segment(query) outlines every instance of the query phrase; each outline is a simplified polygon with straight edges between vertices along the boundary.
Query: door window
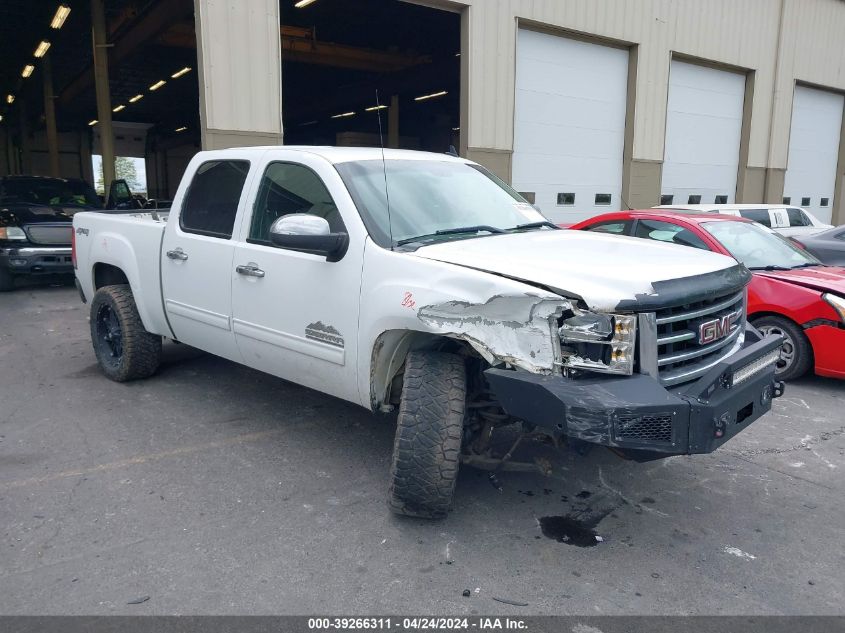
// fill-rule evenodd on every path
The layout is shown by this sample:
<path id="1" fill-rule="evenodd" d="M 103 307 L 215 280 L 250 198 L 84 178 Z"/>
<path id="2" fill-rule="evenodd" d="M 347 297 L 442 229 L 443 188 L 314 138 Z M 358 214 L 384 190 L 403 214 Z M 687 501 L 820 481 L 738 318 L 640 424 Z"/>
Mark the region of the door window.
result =
<path id="1" fill-rule="evenodd" d="M 632 223 L 630 220 L 619 220 L 617 221 L 602 222 L 588 227 L 585 229 L 592 232 L 597 232 L 618 235 L 626 235 L 629 233 Z"/>
<path id="2" fill-rule="evenodd" d="M 764 225 L 764 226 L 771 227 L 771 221 L 768 209 L 744 209 L 739 212 L 741 216 Z"/>
<path id="3" fill-rule="evenodd" d="M 269 164 L 263 176 L 254 206 L 248 241 L 253 243 L 270 244 L 269 235 L 270 227 L 280 217 L 291 214 L 311 214 L 327 219 L 331 232 L 346 232 L 341 216 L 328 190 L 318 175 L 309 168 L 298 164 L 277 162 Z"/>
<path id="4" fill-rule="evenodd" d="M 800 208 L 788 208 L 787 210 L 790 227 L 799 227 L 812 226 L 811 222 L 805 213 Z"/>
<path id="5" fill-rule="evenodd" d="M 231 238 L 238 206 L 249 169 L 249 161 L 228 160 L 226 161 L 211 161 L 204 163 L 198 168 L 185 197 L 180 218 L 180 226 L 183 231 L 227 239 Z"/>
<path id="6" fill-rule="evenodd" d="M 704 250 L 710 250 L 704 241 L 688 229 L 678 225 L 667 222 L 651 220 L 638 220 L 635 236 L 637 237 L 697 248 Z"/>

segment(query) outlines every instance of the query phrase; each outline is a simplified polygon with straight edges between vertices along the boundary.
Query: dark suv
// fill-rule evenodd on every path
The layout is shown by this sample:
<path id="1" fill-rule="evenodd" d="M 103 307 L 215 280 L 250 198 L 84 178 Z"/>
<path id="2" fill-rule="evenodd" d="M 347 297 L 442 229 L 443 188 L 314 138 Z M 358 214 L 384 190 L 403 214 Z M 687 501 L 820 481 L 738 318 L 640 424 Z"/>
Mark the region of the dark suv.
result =
<path id="1" fill-rule="evenodd" d="M 11 290 L 17 277 L 50 274 L 73 274 L 71 255 L 72 216 L 78 211 L 102 209 L 103 205 L 93 188 L 83 180 L 28 176 L 7 176 L 0 179 L 0 292 Z"/>

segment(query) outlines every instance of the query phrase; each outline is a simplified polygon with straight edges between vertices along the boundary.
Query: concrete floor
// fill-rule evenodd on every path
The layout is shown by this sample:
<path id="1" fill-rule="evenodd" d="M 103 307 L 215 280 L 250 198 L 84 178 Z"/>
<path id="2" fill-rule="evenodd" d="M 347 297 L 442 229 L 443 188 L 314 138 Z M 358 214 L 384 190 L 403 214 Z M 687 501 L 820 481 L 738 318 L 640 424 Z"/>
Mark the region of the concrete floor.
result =
<path id="1" fill-rule="evenodd" d="M 385 500 L 393 431 L 392 420 L 182 346 L 166 345 L 164 366 L 154 379 L 115 385 L 99 374 L 89 340 L 87 314 L 74 289 L 66 287 L 24 288 L 0 297 L 0 613 L 6 614 L 554 614 L 840 614 L 845 613 L 845 481 L 845 383 L 811 377 L 790 386 L 771 414 L 713 455 L 630 464 L 599 448 L 585 457 L 553 453 L 554 476 L 500 474 L 501 493 L 478 471 L 464 467 L 457 488 L 455 509 L 446 520 L 434 523 L 392 517 Z M 601 520 L 595 529 L 605 541 L 586 549 L 552 540 L 540 534 L 538 518 L 562 515 Z M 501 604 L 494 597 L 528 604 L 523 607 Z M 528 446 L 534 456 L 548 451 L 542 446 Z"/>

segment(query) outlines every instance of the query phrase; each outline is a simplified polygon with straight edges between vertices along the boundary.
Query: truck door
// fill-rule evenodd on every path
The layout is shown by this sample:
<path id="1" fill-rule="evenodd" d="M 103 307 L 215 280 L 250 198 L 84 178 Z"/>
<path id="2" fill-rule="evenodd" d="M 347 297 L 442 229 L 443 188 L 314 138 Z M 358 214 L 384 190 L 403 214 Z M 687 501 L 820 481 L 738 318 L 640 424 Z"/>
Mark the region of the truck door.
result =
<path id="1" fill-rule="evenodd" d="M 232 287 L 234 333 L 245 363 L 252 367 L 297 383 L 355 402 L 360 402 L 357 386 L 357 338 L 360 286 L 365 233 L 353 202 L 332 165 L 321 158 L 300 153 L 275 152 L 256 176 L 258 182 L 251 211 L 245 215 L 233 263 L 234 276 Z M 304 213 L 324 217 L 333 233 L 348 233 L 349 246 L 339 261 L 329 261 L 323 256 L 275 247 L 270 241 L 269 232 L 274 220 L 292 213 Z"/>
<path id="2" fill-rule="evenodd" d="M 205 161 L 197 168 L 180 204 L 178 217 L 171 216 L 165 231 L 161 256 L 162 286 L 166 314 L 175 335 L 181 342 L 232 360 L 241 361 L 231 324 L 231 290 L 234 247 L 233 232 L 240 212 L 250 165 L 247 160 L 222 159 Z"/>

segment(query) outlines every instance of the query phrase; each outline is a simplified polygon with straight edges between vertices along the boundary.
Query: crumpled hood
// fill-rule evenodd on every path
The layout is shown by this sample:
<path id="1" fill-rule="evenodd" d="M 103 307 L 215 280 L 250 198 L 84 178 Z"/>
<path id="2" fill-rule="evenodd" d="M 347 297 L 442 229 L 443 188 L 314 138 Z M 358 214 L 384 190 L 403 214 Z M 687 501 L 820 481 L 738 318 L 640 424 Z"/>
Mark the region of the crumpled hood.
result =
<path id="1" fill-rule="evenodd" d="M 446 242 L 419 248 L 412 255 L 472 268 L 547 287 L 563 294 L 582 298 L 591 309 L 610 311 L 638 301 L 645 296 L 657 294 L 654 283 L 698 276 L 737 268 L 736 261 L 726 256 L 685 246 L 664 244 L 639 238 L 612 236 L 580 231 L 557 230 L 525 232 Z"/>
<path id="2" fill-rule="evenodd" d="M 785 271 L 754 271 L 754 274 L 790 283 L 796 284 L 824 292 L 830 291 L 841 296 L 845 297 L 845 268 L 833 266 L 818 266 L 818 267 L 798 269 Z"/>

